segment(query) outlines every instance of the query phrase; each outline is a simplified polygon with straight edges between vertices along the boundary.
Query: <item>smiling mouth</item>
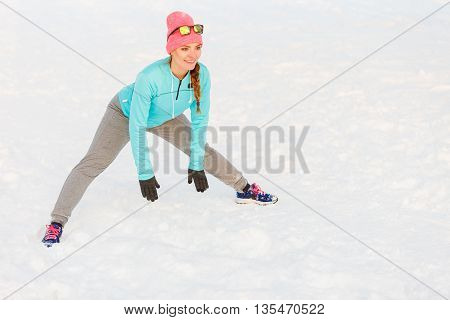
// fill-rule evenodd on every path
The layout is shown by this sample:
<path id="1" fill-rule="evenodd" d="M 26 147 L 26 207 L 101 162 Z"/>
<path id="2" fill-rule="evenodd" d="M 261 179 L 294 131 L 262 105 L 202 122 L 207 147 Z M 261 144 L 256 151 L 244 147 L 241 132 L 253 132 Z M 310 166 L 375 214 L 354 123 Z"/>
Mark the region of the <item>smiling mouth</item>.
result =
<path id="1" fill-rule="evenodd" d="M 186 61 L 186 60 L 184 61 L 191 64 L 195 62 L 196 61 Z"/>

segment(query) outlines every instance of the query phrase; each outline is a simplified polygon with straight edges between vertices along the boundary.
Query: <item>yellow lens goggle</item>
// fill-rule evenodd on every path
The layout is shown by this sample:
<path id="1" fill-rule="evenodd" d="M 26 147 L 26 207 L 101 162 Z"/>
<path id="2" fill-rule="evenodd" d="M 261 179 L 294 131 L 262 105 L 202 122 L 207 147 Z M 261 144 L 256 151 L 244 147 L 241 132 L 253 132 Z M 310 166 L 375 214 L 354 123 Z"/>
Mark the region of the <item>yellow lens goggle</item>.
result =
<path id="1" fill-rule="evenodd" d="M 196 32 L 198 34 L 202 34 L 204 29 L 203 25 L 199 24 L 196 24 L 192 26 L 181 26 L 172 31 L 167 38 L 168 39 L 172 34 L 178 30 L 179 31 L 181 35 L 189 35 L 191 31 L 191 28 L 193 28 L 194 32 Z"/>

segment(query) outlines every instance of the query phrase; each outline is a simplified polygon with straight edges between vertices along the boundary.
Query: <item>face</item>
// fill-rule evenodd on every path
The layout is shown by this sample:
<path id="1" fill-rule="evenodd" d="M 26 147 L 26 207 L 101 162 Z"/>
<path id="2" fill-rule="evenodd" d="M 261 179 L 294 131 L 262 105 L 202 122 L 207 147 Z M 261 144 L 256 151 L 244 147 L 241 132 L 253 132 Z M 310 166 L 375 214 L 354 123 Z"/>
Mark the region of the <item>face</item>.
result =
<path id="1" fill-rule="evenodd" d="M 193 70 L 195 66 L 201 55 L 202 44 L 197 43 L 191 43 L 178 48 L 171 53 L 172 59 L 172 63 L 174 63 L 179 69 L 184 70 Z"/>

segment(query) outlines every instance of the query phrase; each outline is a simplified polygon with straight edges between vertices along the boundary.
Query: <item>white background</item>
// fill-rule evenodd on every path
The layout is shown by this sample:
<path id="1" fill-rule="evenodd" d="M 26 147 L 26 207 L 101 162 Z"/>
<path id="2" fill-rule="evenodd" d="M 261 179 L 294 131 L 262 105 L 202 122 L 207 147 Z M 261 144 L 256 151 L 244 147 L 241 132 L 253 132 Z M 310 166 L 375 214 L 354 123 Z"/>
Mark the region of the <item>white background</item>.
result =
<path id="1" fill-rule="evenodd" d="M 284 128 L 295 125 L 298 136 L 305 125 L 311 128 L 301 149 L 311 173 L 305 174 L 296 162 L 296 172 L 246 174 L 247 178 L 281 199 L 275 206 L 265 207 L 234 205 L 234 191 L 209 175 L 210 189 L 204 194 L 196 193 L 193 186 L 183 182 L 91 243 L 92 239 L 146 203 L 141 196 L 129 143 L 110 167 L 93 182 L 65 228 L 61 244 L 49 250 L 40 243 L 54 203 L 69 172 L 85 154 L 111 97 L 124 86 L 4 6 L 8 5 L 127 84 L 148 64 L 165 56 L 166 16 L 174 10 L 186 11 L 205 27 L 202 61 L 209 69 L 212 77 L 210 126 L 261 126 L 446 2 L 440 1 L 192 1 L 16 1 L 10 0 L 0 3 L 0 120 L 0 228 L 3 244 L 0 248 L 0 296 L 12 299 L 439 299 L 450 296 L 450 219 L 449 215 L 450 199 L 450 65 L 450 5 L 271 123 Z M 157 172 L 161 194 L 185 177 L 185 172 Z M 271 145 L 273 159 L 289 153 L 289 142 Z M 14 291 L 88 242 L 90 243 L 22 289 Z M 240 143 L 235 143 L 230 159 L 239 169 L 242 165 Z M 228 142 L 222 137 L 213 146 L 224 153 Z M 385 257 L 375 253 L 340 229 L 344 229 Z M 249 162 L 256 160 L 250 148 Z M 180 159 L 187 166 L 187 157 Z"/>

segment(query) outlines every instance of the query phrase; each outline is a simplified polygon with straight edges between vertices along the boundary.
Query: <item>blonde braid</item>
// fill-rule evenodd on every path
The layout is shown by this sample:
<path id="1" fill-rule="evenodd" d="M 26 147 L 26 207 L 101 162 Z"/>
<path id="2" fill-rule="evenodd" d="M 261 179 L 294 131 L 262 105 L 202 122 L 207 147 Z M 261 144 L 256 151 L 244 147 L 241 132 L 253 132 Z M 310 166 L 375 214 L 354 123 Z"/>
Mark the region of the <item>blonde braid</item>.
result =
<path id="1" fill-rule="evenodd" d="M 194 90 L 194 96 L 197 102 L 197 108 L 196 113 L 201 113 L 200 105 L 201 91 L 199 75 L 200 66 L 197 62 L 196 65 L 194 69 L 190 71 L 191 78 L 191 82 Z"/>

